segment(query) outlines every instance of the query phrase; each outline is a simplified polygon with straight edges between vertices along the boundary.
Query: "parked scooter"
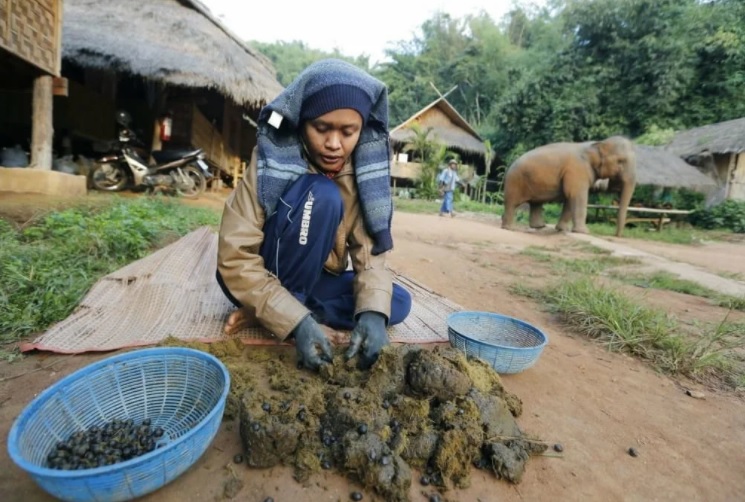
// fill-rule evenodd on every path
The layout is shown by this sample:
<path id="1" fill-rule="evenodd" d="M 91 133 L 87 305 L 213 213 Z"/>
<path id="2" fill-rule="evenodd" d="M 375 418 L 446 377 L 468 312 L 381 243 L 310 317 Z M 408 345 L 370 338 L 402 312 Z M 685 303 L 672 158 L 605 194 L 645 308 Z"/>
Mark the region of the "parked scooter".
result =
<path id="1" fill-rule="evenodd" d="M 142 144 L 130 128 L 131 118 L 127 112 L 121 111 L 117 113 L 117 123 L 121 126 L 115 151 L 98 159 L 91 174 L 93 187 L 103 191 L 120 191 L 128 187 L 137 188 L 144 187 L 151 191 L 160 190 L 179 194 L 188 198 L 196 198 L 205 191 L 208 179 L 212 176 L 206 163 L 202 149 L 190 150 L 164 150 L 151 152 L 156 165 L 150 165 L 137 146 Z"/>

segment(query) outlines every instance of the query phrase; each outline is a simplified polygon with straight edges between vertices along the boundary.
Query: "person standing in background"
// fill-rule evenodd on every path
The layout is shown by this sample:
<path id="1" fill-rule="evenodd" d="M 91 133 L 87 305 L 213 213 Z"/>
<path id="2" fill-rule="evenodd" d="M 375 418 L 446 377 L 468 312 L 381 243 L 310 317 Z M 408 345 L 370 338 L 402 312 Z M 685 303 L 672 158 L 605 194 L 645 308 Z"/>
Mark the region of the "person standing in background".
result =
<path id="1" fill-rule="evenodd" d="M 448 167 L 442 171 L 438 178 L 439 189 L 440 193 L 443 197 L 443 201 L 440 210 L 440 216 L 444 216 L 446 214 L 450 214 L 451 218 L 455 216 L 453 204 L 453 197 L 456 184 L 460 182 L 457 170 L 458 170 L 458 164 L 455 159 L 451 159 L 448 164 Z"/>

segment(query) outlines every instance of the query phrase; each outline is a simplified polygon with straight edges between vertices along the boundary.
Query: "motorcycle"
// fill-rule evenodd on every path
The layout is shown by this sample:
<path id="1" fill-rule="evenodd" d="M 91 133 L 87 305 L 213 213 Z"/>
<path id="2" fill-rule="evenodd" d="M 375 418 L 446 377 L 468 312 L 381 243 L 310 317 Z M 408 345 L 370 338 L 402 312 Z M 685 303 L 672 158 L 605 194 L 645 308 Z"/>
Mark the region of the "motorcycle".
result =
<path id="1" fill-rule="evenodd" d="M 187 198 L 196 198 L 206 190 L 207 182 L 212 176 L 205 161 L 205 156 L 202 149 L 190 150 L 167 150 L 153 151 L 151 155 L 157 164 L 150 166 L 141 153 L 142 149 L 135 146 L 138 142 L 135 133 L 122 123 L 115 151 L 98 159 L 91 174 L 91 180 L 94 187 L 99 190 L 113 192 L 122 190 L 129 186 L 136 188 L 145 188 L 149 191 L 159 190 L 177 193 Z"/>

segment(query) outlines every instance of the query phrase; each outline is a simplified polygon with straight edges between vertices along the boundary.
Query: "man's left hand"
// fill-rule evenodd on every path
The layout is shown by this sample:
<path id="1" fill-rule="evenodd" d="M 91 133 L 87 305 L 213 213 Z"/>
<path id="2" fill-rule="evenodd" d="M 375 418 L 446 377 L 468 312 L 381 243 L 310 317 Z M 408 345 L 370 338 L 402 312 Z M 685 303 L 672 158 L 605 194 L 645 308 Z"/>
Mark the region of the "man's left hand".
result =
<path id="1" fill-rule="evenodd" d="M 369 369 L 377 360 L 380 352 L 384 346 L 389 344 L 388 335 L 386 329 L 386 317 L 382 314 L 377 312 L 369 311 L 361 313 L 351 336 L 351 343 L 346 355 L 346 360 L 348 360 L 359 354 L 359 361 L 358 366 L 362 369 Z"/>

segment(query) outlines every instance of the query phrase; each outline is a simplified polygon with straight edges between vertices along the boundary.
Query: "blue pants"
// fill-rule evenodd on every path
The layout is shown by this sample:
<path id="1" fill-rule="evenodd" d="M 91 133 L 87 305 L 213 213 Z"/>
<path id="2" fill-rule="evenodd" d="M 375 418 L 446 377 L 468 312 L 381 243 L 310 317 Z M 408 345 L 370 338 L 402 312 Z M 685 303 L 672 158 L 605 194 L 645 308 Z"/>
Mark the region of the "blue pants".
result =
<path id="1" fill-rule="evenodd" d="M 337 231 L 343 216 L 343 201 L 336 185 L 323 175 L 307 174 L 300 177 L 288 187 L 278 203 L 275 213 L 268 218 L 264 226 L 264 241 L 260 249 L 266 268 L 275 275 L 286 289 L 309 308 L 318 321 L 335 329 L 354 329 L 355 299 L 353 289 L 354 271 L 346 271 L 339 275 L 333 275 L 322 268 L 333 246 Z M 390 325 L 394 325 L 404 320 L 411 310 L 411 296 L 402 286 L 393 284 Z M 240 308 L 240 304 L 228 290 L 218 270 L 217 279 L 220 287 L 233 304 Z"/>
<path id="2" fill-rule="evenodd" d="M 453 213 L 453 191 L 445 191 L 443 201 L 440 209 L 440 213 Z"/>

